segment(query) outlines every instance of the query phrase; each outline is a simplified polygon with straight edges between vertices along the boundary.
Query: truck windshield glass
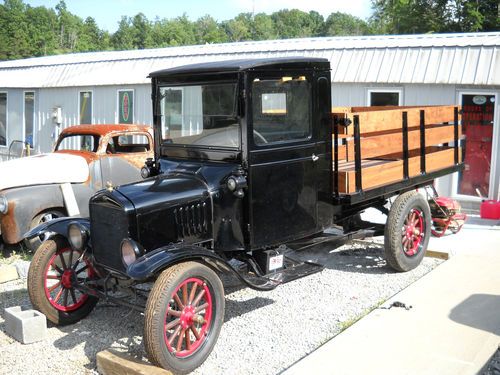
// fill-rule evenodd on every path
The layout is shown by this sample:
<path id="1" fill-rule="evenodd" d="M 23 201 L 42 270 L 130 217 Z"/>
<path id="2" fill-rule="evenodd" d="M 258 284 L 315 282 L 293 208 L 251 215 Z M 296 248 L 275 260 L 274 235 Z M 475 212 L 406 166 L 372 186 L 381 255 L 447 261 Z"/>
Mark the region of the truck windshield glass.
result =
<path id="1" fill-rule="evenodd" d="M 176 144 L 200 146 L 239 148 L 240 144 L 240 133 L 239 126 L 236 116 L 236 83 L 219 83 L 213 84 L 182 86 L 165 86 L 159 88 L 159 108 L 161 116 L 161 128 L 162 140 L 167 143 Z"/>

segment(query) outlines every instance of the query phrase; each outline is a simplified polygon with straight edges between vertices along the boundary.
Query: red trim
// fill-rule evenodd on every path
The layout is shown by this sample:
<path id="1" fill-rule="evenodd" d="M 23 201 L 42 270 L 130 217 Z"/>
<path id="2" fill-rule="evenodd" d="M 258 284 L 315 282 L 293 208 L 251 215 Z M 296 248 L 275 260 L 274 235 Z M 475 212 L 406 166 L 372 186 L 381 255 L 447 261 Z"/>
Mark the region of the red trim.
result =
<path id="1" fill-rule="evenodd" d="M 170 303 L 165 314 L 164 327 L 164 340 L 169 352 L 180 358 L 188 357 L 197 351 L 207 339 L 212 319 L 213 309 L 213 305 L 211 292 L 207 284 L 202 279 L 196 278 L 188 278 L 178 285 L 172 294 Z"/>
<path id="2" fill-rule="evenodd" d="M 59 311 L 68 312 L 74 311 L 81 307 L 88 298 L 88 294 L 84 294 L 71 287 L 73 283 L 72 279 L 81 268 L 77 266 L 75 272 L 72 267 L 77 263 L 80 253 L 70 248 L 63 248 L 55 253 L 50 259 L 45 269 L 44 276 L 44 289 L 46 297 L 50 304 Z M 93 270 L 87 260 L 83 260 L 88 268 L 83 271 L 87 277 L 93 276 Z M 63 256 L 66 263 L 70 259 L 62 254 L 72 252 L 77 254 L 72 254 L 72 264 L 63 264 L 59 257 Z M 64 272 L 61 274 L 56 268 Z M 64 304 L 65 298 L 67 303 Z"/>

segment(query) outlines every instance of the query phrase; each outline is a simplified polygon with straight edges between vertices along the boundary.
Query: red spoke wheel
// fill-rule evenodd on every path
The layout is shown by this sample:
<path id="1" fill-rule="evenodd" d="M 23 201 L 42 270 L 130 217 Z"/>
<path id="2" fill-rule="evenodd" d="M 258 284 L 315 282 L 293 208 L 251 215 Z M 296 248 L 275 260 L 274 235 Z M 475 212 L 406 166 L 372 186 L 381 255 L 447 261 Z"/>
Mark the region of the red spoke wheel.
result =
<path id="1" fill-rule="evenodd" d="M 388 263 L 392 268 L 398 271 L 408 271 L 415 268 L 421 263 L 426 251 L 431 231 L 431 217 L 429 205 L 422 195 L 412 191 L 404 193 L 397 197 L 393 204 L 389 213 L 385 229 L 385 256 Z"/>
<path id="2" fill-rule="evenodd" d="M 222 284 L 216 273 L 205 265 L 195 262 L 186 262 L 171 267 L 162 272 L 158 278 L 148 298 L 145 314 L 144 341 L 147 353 L 152 362 L 173 372 L 182 374 L 190 372 L 202 364 L 211 352 L 216 342 L 222 325 L 224 314 L 224 292 Z"/>
<path id="3" fill-rule="evenodd" d="M 81 253 L 72 249 L 63 238 L 55 238 L 42 243 L 34 255 L 28 274 L 28 290 L 31 301 L 34 307 L 46 315 L 49 320 L 58 325 L 72 324 L 80 320 L 91 312 L 97 302 L 97 298 L 83 293 L 76 288 L 77 284 L 87 279 L 95 278 L 96 274 L 87 258 L 81 259 Z"/>

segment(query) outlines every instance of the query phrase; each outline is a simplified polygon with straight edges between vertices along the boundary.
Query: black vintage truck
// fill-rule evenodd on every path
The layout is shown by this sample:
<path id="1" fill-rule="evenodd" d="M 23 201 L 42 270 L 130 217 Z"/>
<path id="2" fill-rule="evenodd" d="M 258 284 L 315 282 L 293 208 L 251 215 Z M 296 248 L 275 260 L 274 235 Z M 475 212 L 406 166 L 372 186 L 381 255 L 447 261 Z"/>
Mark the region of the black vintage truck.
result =
<path id="1" fill-rule="evenodd" d="M 380 233 L 385 233 L 385 251 L 388 264 L 398 271 L 406 271 L 418 266 L 425 253 L 430 234 L 431 220 L 428 201 L 414 189 L 431 184 L 435 178 L 461 169 L 459 110 L 451 107 L 337 108 L 332 111 L 329 60 L 310 58 L 284 58 L 210 62 L 151 73 L 156 157 L 145 162 L 142 181 L 99 191 L 89 202 L 90 218 L 64 218 L 45 223 L 26 234 L 27 239 L 47 232 L 50 238 L 37 249 L 30 267 L 28 289 L 32 304 L 56 324 L 71 324 L 87 316 L 100 298 L 118 302 L 145 313 L 144 341 L 151 362 L 177 373 L 187 373 L 202 364 L 216 343 L 224 318 L 224 291 L 220 273 L 232 273 L 248 286 L 260 290 L 271 290 L 282 283 L 322 270 L 320 265 L 294 260 L 288 245 L 298 240 L 318 238 L 328 227 L 337 226 L 347 235 L 367 226 L 358 216 L 367 207 L 374 207 L 388 215 L 387 223 Z M 117 289 L 140 294 L 145 290 L 140 284 L 154 283 L 144 304 L 113 296 Z"/>

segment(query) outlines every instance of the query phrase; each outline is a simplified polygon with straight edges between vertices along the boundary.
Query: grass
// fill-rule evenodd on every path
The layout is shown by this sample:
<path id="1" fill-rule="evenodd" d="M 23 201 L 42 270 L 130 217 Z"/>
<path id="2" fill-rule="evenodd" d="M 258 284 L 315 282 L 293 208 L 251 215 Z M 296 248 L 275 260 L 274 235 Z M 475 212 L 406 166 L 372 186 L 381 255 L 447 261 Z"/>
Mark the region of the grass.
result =
<path id="1" fill-rule="evenodd" d="M 339 333 L 345 330 L 367 315 L 372 311 L 377 308 L 379 307 L 386 302 L 386 299 L 382 299 L 374 305 L 371 306 L 367 308 L 361 313 L 354 317 L 340 323 L 340 331 Z"/>
<path id="2" fill-rule="evenodd" d="M 19 246 L 14 250 L 7 250 L 0 245 L 0 264 L 8 264 L 6 265 L 12 264 L 20 260 L 27 261 L 31 261 L 33 257 L 33 252 L 32 252 L 21 246 Z"/>

